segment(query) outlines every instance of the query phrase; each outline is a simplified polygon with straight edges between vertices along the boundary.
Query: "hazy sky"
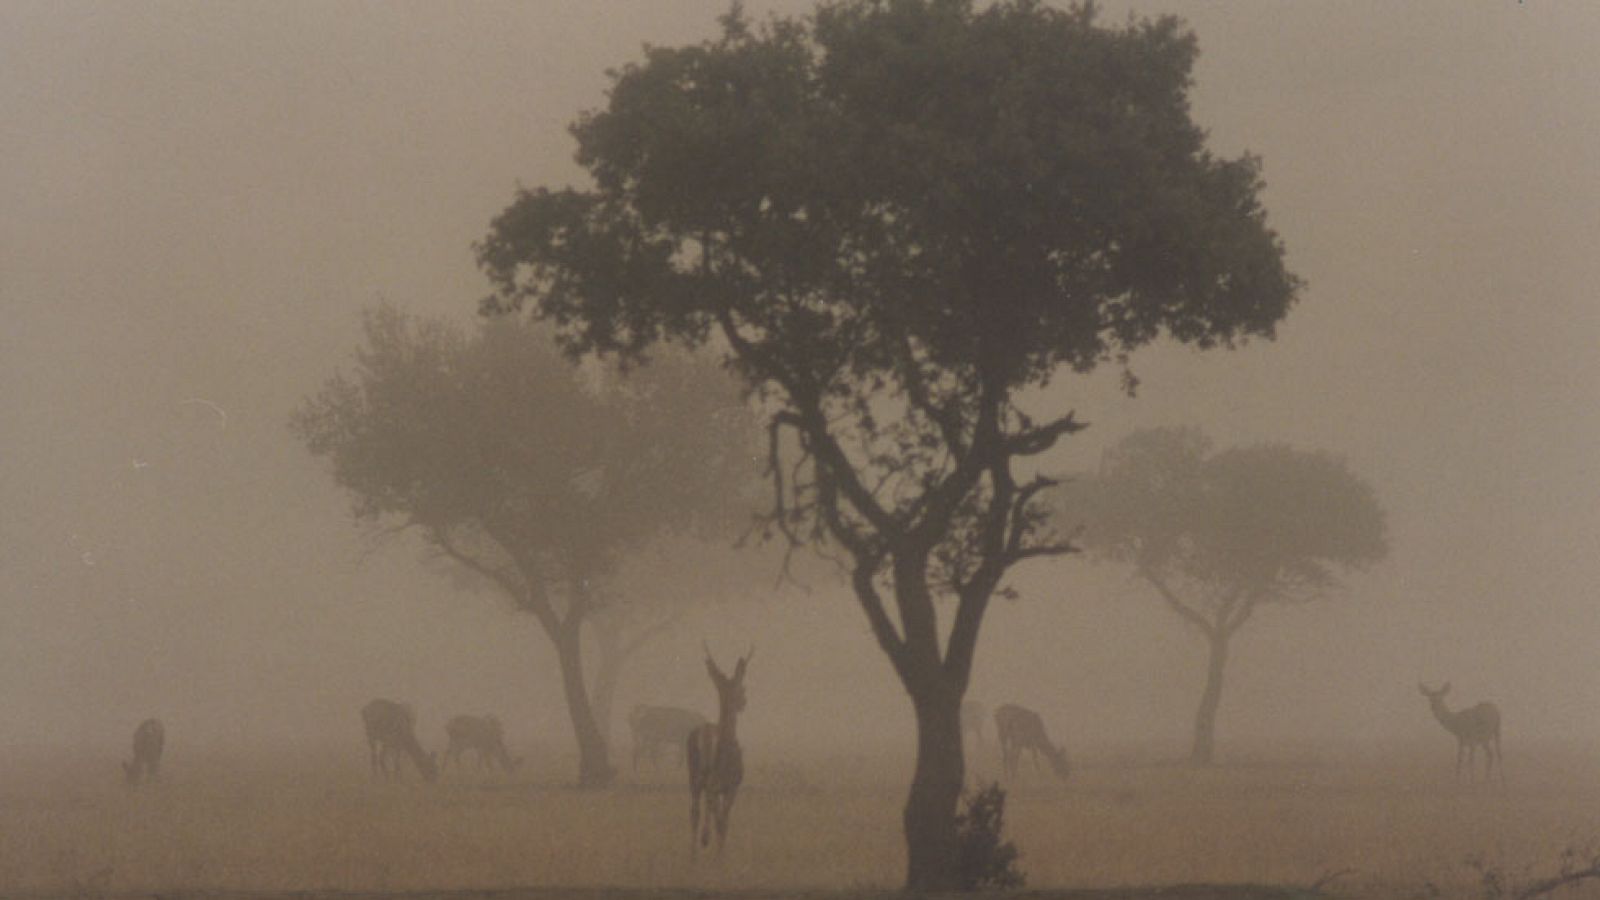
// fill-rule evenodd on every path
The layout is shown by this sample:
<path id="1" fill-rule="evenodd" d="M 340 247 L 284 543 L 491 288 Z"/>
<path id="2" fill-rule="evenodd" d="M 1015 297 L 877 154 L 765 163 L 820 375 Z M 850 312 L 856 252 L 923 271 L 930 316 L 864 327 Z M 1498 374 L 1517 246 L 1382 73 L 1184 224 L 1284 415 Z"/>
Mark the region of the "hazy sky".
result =
<path id="1" fill-rule="evenodd" d="M 723 0 L 609 0 L 593 3 L 0 3 L 0 673 L 0 744 L 124 738 L 142 716 L 162 714 L 175 738 L 357 740 L 356 707 L 375 694 L 416 700 L 426 732 L 457 710 L 499 709 L 515 740 L 568 749 L 552 657 L 531 623 L 420 571 L 413 546 L 363 543 L 331 481 L 284 427 L 290 408 L 351 357 L 361 308 L 377 301 L 468 318 L 486 287 L 469 250 L 517 187 L 578 180 L 565 123 L 603 100 L 605 69 L 637 58 L 642 43 L 675 44 L 711 36 Z M 1308 287 L 1275 341 L 1211 355 L 1160 347 L 1134 359 L 1144 387 L 1131 401 L 1104 379 L 1060 382 L 1052 391 L 1094 425 L 1051 459 L 1061 469 L 1093 465 L 1101 448 L 1136 427 L 1184 422 L 1205 427 L 1220 445 L 1273 439 L 1337 452 L 1374 483 L 1389 513 L 1393 557 L 1326 606 L 1264 615 L 1239 638 L 1219 728 L 1223 754 L 1233 737 L 1435 737 L 1416 680 L 1453 680 L 1457 699 L 1495 698 L 1509 735 L 1600 736 L 1600 470 L 1600 302 L 1600 8 L 1589 3 L 1106 3 L 1106 20 L 1172 10 L 1190 20 L 1202 46 L 1193 106 L 1218 152 L 1262 155 L 1270 215 Z M 1200 644 L 1121 575 L 1068 561 L 1020 574 L 1025 599 L 995 606 L 979 657 L 974 695 L 1035 705 L 1074 743 L 1162 740 L 1181 750 L 1202 674 Z M 706 634 L 731 651 L 757 643 L 747 733 L 776 740 L 828 715 L 892 737 L 910 717 L 854 606 L 836 589 L 772 594 L 761 580 L 743 603 L 692 620 L 640 664 L 619 698 L 713 705 L 696 653 Z M 749 2 L 752 12 L 805 10 L 807 2 Z"/>

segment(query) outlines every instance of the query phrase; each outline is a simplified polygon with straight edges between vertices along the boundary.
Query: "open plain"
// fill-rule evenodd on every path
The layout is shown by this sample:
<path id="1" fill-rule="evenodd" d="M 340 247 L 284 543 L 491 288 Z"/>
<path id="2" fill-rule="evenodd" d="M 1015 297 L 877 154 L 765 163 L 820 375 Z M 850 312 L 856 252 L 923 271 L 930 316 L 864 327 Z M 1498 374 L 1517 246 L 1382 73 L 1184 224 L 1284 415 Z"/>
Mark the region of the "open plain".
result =
<path id="1" fill-rule="evenodd" d="M 747 786 L 739 798 L 724 858 L 689 860 L 686 792 L 676 766 L 623 778 L 608 792 L 579 792 L 565 785 L 572 762 L 557 755 L 534 759 L 513 777 L 451 770 L 437 784 L 373 782 L 358 751 L 172 758 L 160 782 L 133 791 L 123 788 L 111 758 L 10 759 L 0 806 L 0 893 L 59 895 L 298 892 L 394 893 L 522 890 L 530 896 L 688 896 L 708 892 L 761 896 L 820 893 L 853 896 L 892 892 L 903 873 L 899 810 L 907 774 L 895 755 L 783 755 L 774 748 L 755 747 Z M 1210 770 L 1196 770 L 1139 747 L 1083 750 L 1068 783 L 1026 768 L 1009 793 L 1007 832 L 1020 848 L 1030 890 L 1050 891 L 1206 884 L 1252 884 L 1364 897 L 1489 896 L 1558 873 L 1565 851 L 1588 860 L 1600 839 L 1600 752 L 1576 746 L 1514 747 L 1506 786 L 1455 781 L 1447 742 L 1396 747 L 1248 748 Z M 981 778 L 996 767 L 992 746 L 980 751 L 972 767 Z M 1559 896 L 1586 896 L 1584 884 Z"/>

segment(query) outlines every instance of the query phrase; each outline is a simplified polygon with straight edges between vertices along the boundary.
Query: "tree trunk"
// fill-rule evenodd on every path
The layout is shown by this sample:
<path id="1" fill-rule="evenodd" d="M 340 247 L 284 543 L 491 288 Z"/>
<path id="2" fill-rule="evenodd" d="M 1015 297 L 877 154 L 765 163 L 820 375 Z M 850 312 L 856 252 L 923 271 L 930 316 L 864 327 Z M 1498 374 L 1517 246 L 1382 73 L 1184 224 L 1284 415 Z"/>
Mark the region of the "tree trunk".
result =
<path id="1" fill-rule="evenodd" d="M 609 762 L 607 741 L 597 724 L 585 685 L 580 633 L 579 628 L 569 628 L 562 632 L 556 643 L 562 674 L 564 692 L 579 751 L 579 773 L 578 786 L 583 789 L 603 788 L 611 783 L 615 772 Z"/>
<path id="2" fill-rule="evenodd" d="M 609 745 L 612 738 L 612 716 L 614 699 L 626 656 L 620 628 L 609 623 L 602 625 L 596 623 L 594 628 L 596 660 L 592 681 L 592 710 L 597 729 Z"/>
<path id="3" fill-rule="evenodd" d="M 923 684 L 907 684 L 915 707 L 917 730 L 917 754 L 915 771 L 903 817 L 908 854 L 906 889 L 912 892 L 949 892 L 958 890 L 956 812 L 964 781 L 964 764 L 960 726 L 960 692 L 942 684 L 942 673 L 935 671 L 916 679 Z"/>
<path id="4" fill-rule="evenodd" d="M 1214 758 L 1215 724 L 1223 685 L 1225 668 L 1228 652 L 1229 634 L 1220 631 L 1208 636 L 1209 658 L 1206 684 L 1202 694 L 1195 721 L 1194 736 L 1190 759 L 1192 764 L 1202 766 L 1211 764 Z"/>

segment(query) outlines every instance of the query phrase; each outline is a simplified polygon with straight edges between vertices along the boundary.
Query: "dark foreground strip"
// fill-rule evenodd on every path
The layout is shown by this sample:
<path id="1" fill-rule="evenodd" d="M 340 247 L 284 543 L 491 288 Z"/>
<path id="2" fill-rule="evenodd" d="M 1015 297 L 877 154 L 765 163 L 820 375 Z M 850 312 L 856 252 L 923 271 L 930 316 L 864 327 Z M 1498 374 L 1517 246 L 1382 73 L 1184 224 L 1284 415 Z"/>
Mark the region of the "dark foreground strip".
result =
<path id="1" fill-rule="evenodd" d="M 24 900 L 55 900 L 59 898 L 110 900 L 905 900 L 910 895 L 898 890 L 858 890 L 852 891 L 806 890 L 787 891 L 773 890 L 723 891 L 682 888 L 658 889 L 627 888 L 516 888 L 491 890 L 403 891 L 283 891 L 277 892 L 186 890 L 129 892 L 121 891 L 96 892 L 79 890 L 56 893 L 42 892 L 9 896 Z M 1035 890 L 973 894 L 924 895 L 959 900 L 1317 900 L 1328 896 L 1312 889 L 1257 885 L 1190 885 L 1103 889 Z"/>

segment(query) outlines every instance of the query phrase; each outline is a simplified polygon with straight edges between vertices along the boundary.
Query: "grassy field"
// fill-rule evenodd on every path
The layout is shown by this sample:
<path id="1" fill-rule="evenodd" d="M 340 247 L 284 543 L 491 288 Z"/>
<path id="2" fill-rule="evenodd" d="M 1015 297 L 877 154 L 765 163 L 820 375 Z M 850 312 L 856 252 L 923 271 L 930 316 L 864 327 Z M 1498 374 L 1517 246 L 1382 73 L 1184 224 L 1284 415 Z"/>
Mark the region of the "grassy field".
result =
<path id="1" fill-rule="evenodd" d="M 870 893 L 899 883 L 902 852 L 898 818 L 907 764 L 888 755 L 754 760 L 733 816 L 731 844 L 721 862 L 689 863 L 686 790 L 677 771 L 626 778 L 614 791 L 583 795 L 565 786 L 567 760 L 538 758 L 514 777 L 450 773 L 437 785 L 372 783 L 358 747 L 345 757 L 264 760 L 215 757 L 170 759 L 162 782 L 132 792 L 120 786 L 115 759 L 10 760 L 0 798 L 0 894 L 200 890 L 381 892 L 581 887 L 662 890 L 662 896 L 704 890 L 762 895 L 817 891 Z M 1246 883 L 1305 886 L 1338 872 L 1327 888 L 1342 895 L 1388 897 L 1481 896 L 1483 869 L 1517 882 L 1556 872 L 1563 849 L 1590 850 L 1600 842 L 1600 753 L 1576 748 L 1518 749 L 1507 787 L 1457 782 L 1451 777 L 1452 747 L 1445 741 L 1402 750 L 1354 749 L 1339 753 L 1264 748 L 1213 770 L 1198 771 L 1128 751 L 1085 752 L 1068 784 L 1028 771 L 1012 787 L 1007 831 L 1022 851 L 1030 888 L 1060 889 L 1196 883 Z"/>

